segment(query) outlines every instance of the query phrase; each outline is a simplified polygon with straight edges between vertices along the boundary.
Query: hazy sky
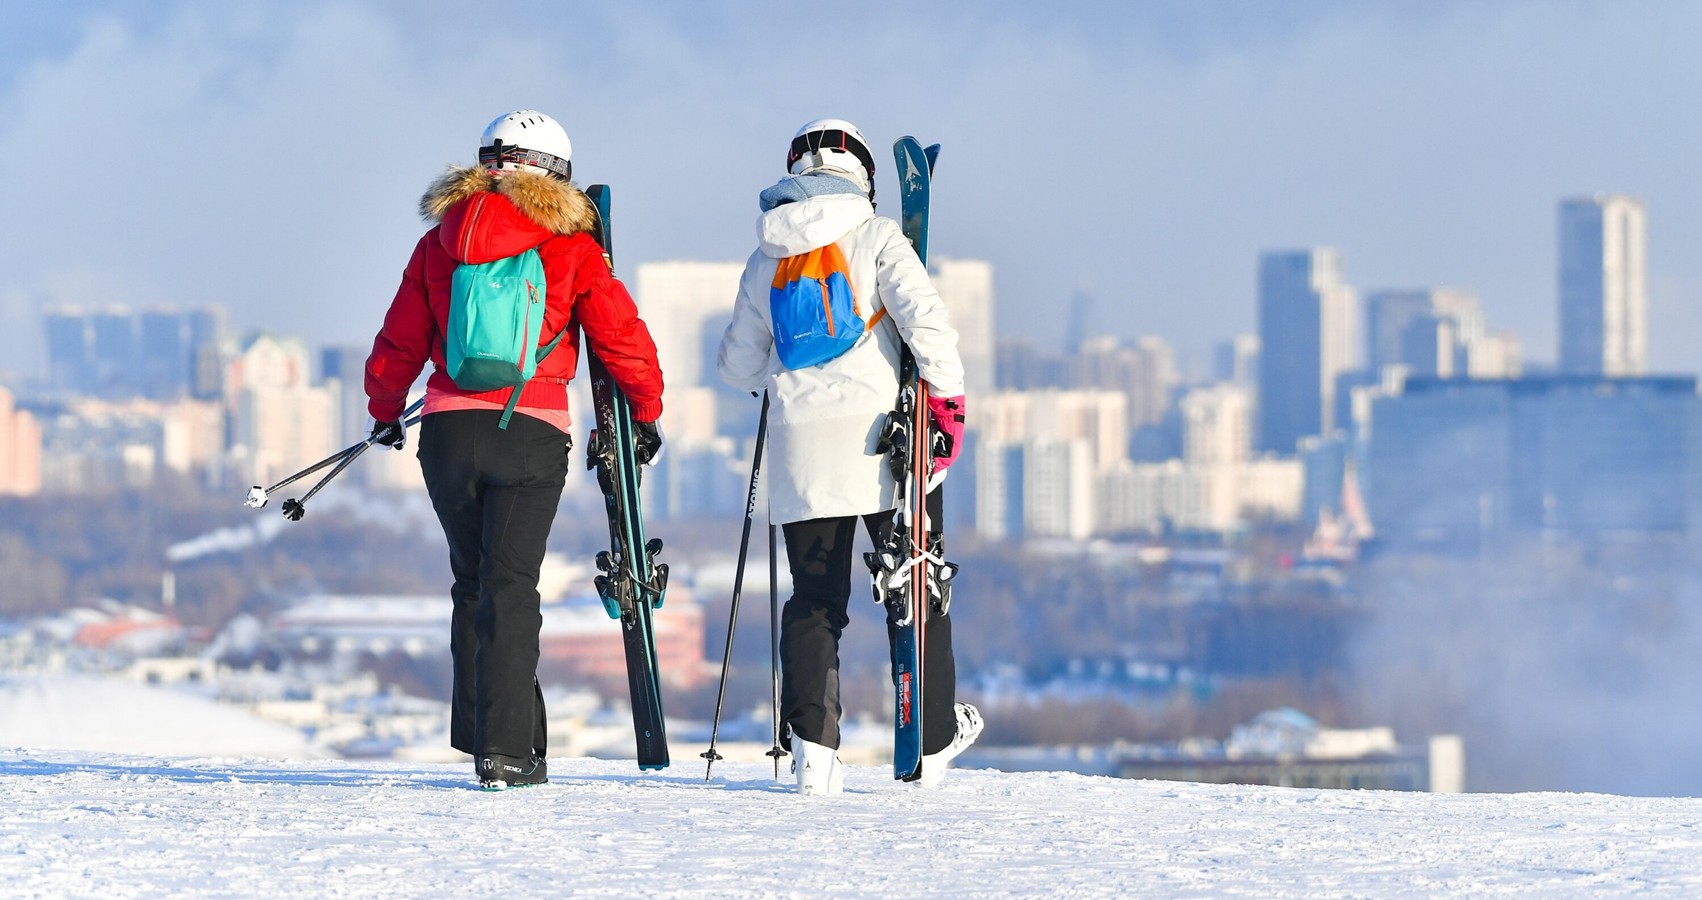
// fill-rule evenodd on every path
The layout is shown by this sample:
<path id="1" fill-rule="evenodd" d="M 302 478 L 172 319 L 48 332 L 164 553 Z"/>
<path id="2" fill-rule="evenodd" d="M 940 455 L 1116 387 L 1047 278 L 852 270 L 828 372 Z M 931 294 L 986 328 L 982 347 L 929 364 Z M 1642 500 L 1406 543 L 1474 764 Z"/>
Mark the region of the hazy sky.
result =
<path id="1" fill-rule="evenodd" d="M 471 161 L 479 132 L 499 112 L 532 105 L 562 120 L 574 140 L 576 177 L 613 184 L 618 267 L 667 258 L 742 259 L 754 244 L 755 193 L 779 175 L 787 142 L 800 122 L 826 114 L 853 119 L 877 147 L 879 189 L 894 198 L 888 145 L 906 131 L 945 145 L 936 185 L 933 251 L 994 262 L 1000 331 L 1058 342 L 1067 298 L 1083 286 L 1096 297 L 1099 329 L 1125 335 L 1162 334 L 1198 361 L 1213 340 L 1254 328 L 1254 271 L 1259 250 L 1323 244 L 1339 246 L 1347 279 L 1360 290 L 1447 285 L 1478 292 L 1492 327 L 1515 330 L 1534 361 L 1554 358 L 1555 207 L 1561 197 L 1614 190 L 1644 197 L 1650 225 L 1651 360 L 1657 370 L 1702 371 L 1702 153 L 1700 4 L 1688 2 L 1051 2 L 792 4 L 690 2 L 545 4 L 482 8 L 444 2 L 0 2 L 0 211 L 0 367 L 32 372 L 39 361 L 38 307 L 49 302 L 227 304 L 238 329 L 270 328 L 320 342 L 369 342 L 419 231 L 416 198 L 446 163 Z"/>

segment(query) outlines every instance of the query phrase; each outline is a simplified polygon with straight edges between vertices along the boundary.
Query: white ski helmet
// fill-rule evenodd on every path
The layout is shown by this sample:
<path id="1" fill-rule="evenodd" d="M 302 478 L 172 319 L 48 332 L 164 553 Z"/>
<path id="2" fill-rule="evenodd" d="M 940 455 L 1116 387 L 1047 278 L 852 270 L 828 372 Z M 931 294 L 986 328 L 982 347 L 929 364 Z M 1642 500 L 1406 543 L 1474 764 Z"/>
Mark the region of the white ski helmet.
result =
<path id="1" fill-rule="evenodd" d="M 829 169 L 845 174 L 863 186 L 872 189 L 875 168 L 873 155 L 860 131 L 850 123 L 842 119 L 825 118 L 812 121 L 800 128 L 791 142 L 787 158 L 787 169 L 793 176 L 820 169 Z"/>
<path id="2" fill-rule="evenodd" d="M 571 180 L 571 142 L 562 126 L 551 117 L 532 109 L 524 109 L 502 115 L 493 120 L 483 133 L 478 154 L 480 167 L 495 171 L 531 171 L 543 174 L 552 174 L 564 180 Z"/>

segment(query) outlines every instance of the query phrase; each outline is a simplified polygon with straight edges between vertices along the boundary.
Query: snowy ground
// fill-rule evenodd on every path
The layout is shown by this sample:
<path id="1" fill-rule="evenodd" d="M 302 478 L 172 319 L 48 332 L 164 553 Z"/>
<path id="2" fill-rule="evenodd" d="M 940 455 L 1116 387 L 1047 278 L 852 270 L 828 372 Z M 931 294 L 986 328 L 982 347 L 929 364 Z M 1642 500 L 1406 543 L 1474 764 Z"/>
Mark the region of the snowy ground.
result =
<path id="1" fill-rule="evenodd" d="M 0 672 L 0 741 L 7 745 L 160 755 L 250 756 L 297 759 L 331 755 L 311 745 L 297 729 L 256 717 L 244 709 L 190 693 L 157 688 L 120 679 L 64 673 L 49 674 Z"/>
<path id="2" fill-rule="evenodd" d="M 1178 784 L 1043 773 L 955 772 L 933 792 L 895 783 L 881 768 L 852 768 L 843 797 L 800 799 L 775 782 L 768 764 L 723 762 L 707 784 L 700 760 L 681 746 L 673 769 L 640 775 L 631 763 L 555 758 L 547 786 L 496 793 L 474 791 L 469 771 L 458 765 L 145 757 L 0 748 L 0 892 L 8 896 L 446 896 L 650 895 L 757 896 L 796 893 L 855 896 L 931 893 L 965 896 L 1420 896 L 1465 893 L 1562 895 L 1702 891 L 1702 800 L 1567 794 L 1438 795 Z"/>

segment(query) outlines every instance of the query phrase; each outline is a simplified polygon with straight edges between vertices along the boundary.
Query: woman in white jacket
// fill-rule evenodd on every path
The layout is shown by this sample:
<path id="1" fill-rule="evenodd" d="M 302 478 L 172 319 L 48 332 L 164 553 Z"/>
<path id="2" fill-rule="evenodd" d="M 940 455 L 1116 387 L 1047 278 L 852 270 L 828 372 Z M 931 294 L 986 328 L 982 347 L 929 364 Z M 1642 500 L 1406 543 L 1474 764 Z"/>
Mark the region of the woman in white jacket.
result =
<path id="1" fill-rule="evenodd" d="M 718 351 L 718 371 L 725 382 L 739 390 L 769 390 L 771 399 L 766 475 L 772 520 L 782 524 L 794 590 L 781 618 L 782 718 L 789 731 L 800 793 L 836 793 L 841 789 L 838 759 L 840 703 L 838 645 L 848 618 L 857 519 L 877 545 L 890 525 L 898 490 L 877 445 L 884 417 L 895 404 L 901 348 L 907 344 L 931 390 L 930 411 L 952 439 L 950 456 L 935 459 L 936 473 L 950 465 L 962 440 L 963 372 L 954 329 L 921 261 L 895 221 L 874 215 L 873 158 L 859 131 L 843 120 L 823 119 L 800 128 L 787 157 L 789 176 L 762 192 L 758 250 L 747 261 L 733 315 Z M 825 247 L 835 243 L 849 268 L 851 292 L 866 329 L 853 345 L 831 360 L 794 369 L 784 365 L 776 346 L 770 295 L 781 260 Z M 949 762 L 979 734 L 982 722 L 972 706 L 955 703 L 955 676 L 949 616 L 930 617 L 927 633 L 922 784 L 936 784 Z M 931 519 L 940 521 L 938 489 L 929 496 Z"/>

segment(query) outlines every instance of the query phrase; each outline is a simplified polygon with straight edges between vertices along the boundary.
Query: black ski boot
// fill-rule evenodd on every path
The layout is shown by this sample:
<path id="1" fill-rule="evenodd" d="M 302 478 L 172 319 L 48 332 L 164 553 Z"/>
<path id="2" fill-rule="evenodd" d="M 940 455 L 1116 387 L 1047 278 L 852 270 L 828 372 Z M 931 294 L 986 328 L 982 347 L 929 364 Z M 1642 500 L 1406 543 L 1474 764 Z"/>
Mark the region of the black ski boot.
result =
<path id="1" fill-rule="evenodd" d="M 475 769 L 480 781 L 480 788 L 487 790 L 501 790 L 511 787 L 531 786 L 548 782 L 546 760 L 541 755 L 524 759 L 496 754 L 482 754 L 475 758 Z"/>

